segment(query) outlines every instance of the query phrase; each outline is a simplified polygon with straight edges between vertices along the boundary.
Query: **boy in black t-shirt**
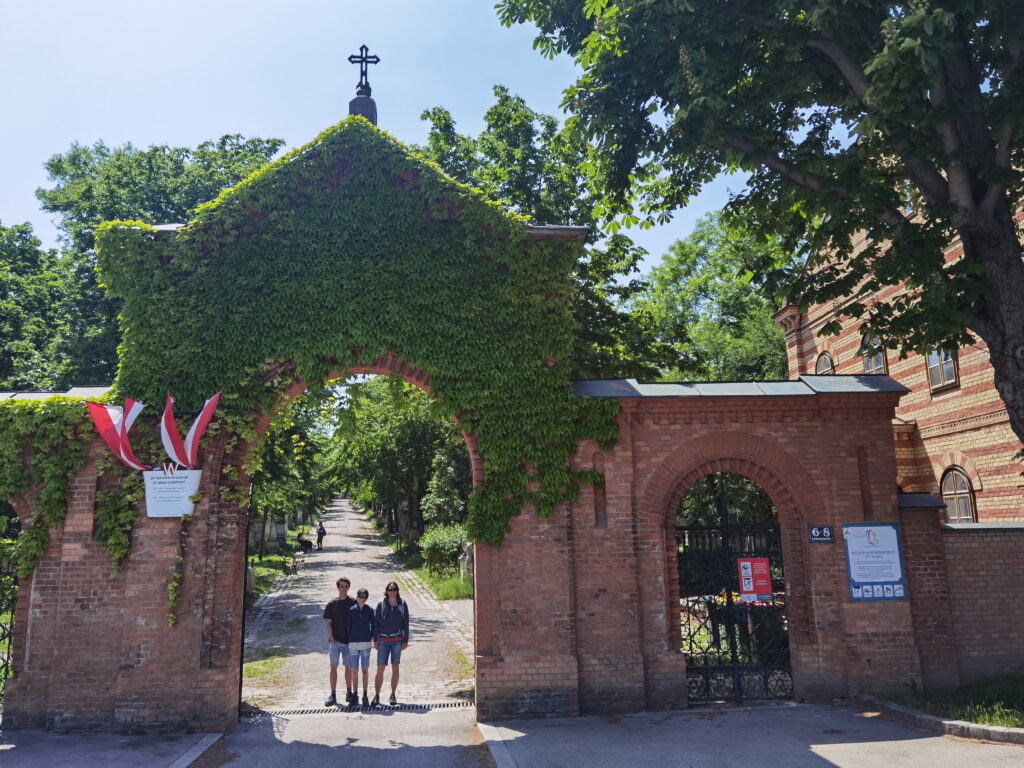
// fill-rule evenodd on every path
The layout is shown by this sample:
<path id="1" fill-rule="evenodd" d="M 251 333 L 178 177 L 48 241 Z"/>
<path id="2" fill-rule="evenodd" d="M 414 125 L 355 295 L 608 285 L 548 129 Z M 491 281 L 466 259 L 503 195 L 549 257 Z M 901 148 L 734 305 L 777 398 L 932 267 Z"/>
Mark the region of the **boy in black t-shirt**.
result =
<path id="1" fill-rule="evenodd" d="M 348 595 L 350 580 L 345 577 L 340 577 L 336 583 L 339 597 L 326 604 L 323 616 L 326 625 L 329 648 L 330 670 L 330 695 L 325 702 L 325 706 L 336 706 L 337 669 L 339 662 L 343 664 L 345 672 L 345 681 L 347 689 L 346 704 L 350 705 L 354 704 L 353 682 L 355 678 L 355 672 L 349 669 L 348 660 L 348 611 L 357 601 Z"/>

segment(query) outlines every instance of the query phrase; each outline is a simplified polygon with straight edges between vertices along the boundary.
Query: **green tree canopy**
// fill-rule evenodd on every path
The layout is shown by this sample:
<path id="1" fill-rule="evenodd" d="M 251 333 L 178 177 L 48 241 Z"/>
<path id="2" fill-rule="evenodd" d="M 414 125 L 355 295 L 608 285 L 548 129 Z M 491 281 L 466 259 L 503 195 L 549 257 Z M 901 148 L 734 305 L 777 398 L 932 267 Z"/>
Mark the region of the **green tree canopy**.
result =
<path id="1" fill-rule="evenodd" d="M 440 106 L 422 113 L 432 126 L 426 145 L 419 149 L 454 178 L 473 186 L 537 224 L 557 224 L 592 227 L 586 256 L 577 264 L 573 308 L 576 331 L 573 353 L 573 375 L 578 378 L 617 377 L 656 378 L 661 370 L 676 363 L 671 347 L 655 337 L 650 316 L 639 305 L 627 310 L 630 298 L 643 288 L 643 282 L 636 277 L 637 265 L 646 253 L 623 234 L 607 235 L 598 228 L 594 212 L 596 199 L 588 189 L 585 178 L 590 146 L 575 133 L 563 130 L 556 118 L 531 110 L 522 99 L 501 86 L 494 87 L 496 102 L 485 114 L 485 128 L 477 138 L 459 134 L 451 114 Z"/>
<path id="2" fill-rule="evenodd" d="M 345 407 L 333 438 L 332 459 L 341 484 L 350 497 L 362 504 L 381 507 L 393 532 L 397 531 L 398 511 L 405 509 L 412 528 L 422 534 L 426 522 L 456 518 L 463 520 L 471 485 L 468 454 L 463 437 L 451 421 L 441 417 L 433 400 L 422 391 L 398 379 L 377 377 L 367 381 L 350 383 L 346 388 Z M 431 491 L 428 519 L 424 519 L 422 503 Z"/>
<path id="3" fill-rule="evenodd" d="M 803 302 L 847 301 L 845 312 L 862 320 L 889 346 L 920 350 L 966 343 L 974 332 L 987 342 L 998 386 L 1017 436 L 1024 438 L 1024 267 L 1015 219 L 1024 189 L 1024 14 L 1015 0 L 913 0 L 897 3 L 868 0 L 623 0 L 502 0 L 497 7 L 505 24 L 532 21 L 539 26 L 538 46 L 547 54 L 564 51 L 575 56 L 584 73 L 564 97 L 575 116 L 570 122 L 594 143 L 592 170 L 606 214 L 638 208 L 651 220 L 663 220 L 719 172 L 741 169 L 750 174 L 747 190 L 733 202 L 764 229 L 780 233 L 791 250 L 801 246 L 812 259 L 794 287 Z M 948 263 L 943 249 L 954 236 L 963 243 L 964 258 Z M 903 284 L 906 290 L 880 301 L 880 289 Z"/>
<path id="4" fill-rule="evenodd" d="M 54 353 L 51 343 L 58 314 L 55 310 L 64 294 L 55 251 L 42 249 L 29 224 L 5 227 L 0 224 L 0 387 L 13 390 L 53 387 L 56 379 Z"/>
<path id="5" fill-rule="evenodd" d="M 786 347 L 782 330 L 771 318 L 778 304 L 768 293 L 763 282 L 749 270 L 752 265 L 769 259 L 781 262 L 785 257 L 777 240 L 757 235 L 719 212 L 703 217 L 690 236 L 673 244 L 661 263 L 651 271 L 648 288 L 638 301 L 654 318 L 659 335 L 674 342 L 682 363 L 681 369 L 669 375 L 702 380 L 787 379 Z"/>

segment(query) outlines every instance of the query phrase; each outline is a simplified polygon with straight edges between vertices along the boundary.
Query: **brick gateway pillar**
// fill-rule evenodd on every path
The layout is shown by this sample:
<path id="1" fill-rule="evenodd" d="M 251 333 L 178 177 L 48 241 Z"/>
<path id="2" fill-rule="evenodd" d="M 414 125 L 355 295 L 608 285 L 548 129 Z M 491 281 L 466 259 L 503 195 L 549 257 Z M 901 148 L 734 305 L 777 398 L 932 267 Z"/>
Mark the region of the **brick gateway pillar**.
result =
<path id="1" fill-rule="evenodd" d="M 803 381 L 753 384 L 641 385 L 631 381 L 576 382 L 577 395 L 614 398 L 621 404 L 619 441 L 611 451 L 583 442 L 571 463 L 604 473 L 604 486 L 583 488 L 579 499 L 543 519 L 524 509 L 500 548 L 476 546 L 476 616 L 477 707 L 480 718 L 625 712 L 686 707 L 685 659 L 680 652 L 680 616 L 673 506 L 693 481 L 710 471 L 738 472 L 758 481 L 775 500 L 783 531 L 794 683 L 798 698 L 825 698 L 922 681 L 909 601 L 857 605 L 847 600 L 842 545 L 810 545 L 805 525 L 898 520 L 891 418 L 902 389 L 884 377 L 804 377 Z M 73 480 L 67 520 L 55 530 L 34 574 L 22 582 L 18 595 L 13 679 L 8 683 L 4 727 L 229 729 L 236 722 L 241 664 L 245 513 L 237 502 L 223 498 L 221 464 L 240 465 L 243 448 L 228 456 L 217 442 L 206 457 L 201 499 L 191 524 L 177 625 L 168 628 L 166 582 L 177 553 L 179 520 L 140 518 L 133 531 L 133 552 L 118 573 L 93 536 L 97 459 L 103 447 L 90 445 L 91 460 Z M 23 520 L 31 510 L 31 493 L 14 501 Z M 415 378 L 394 359 L 390 371 Z"/>

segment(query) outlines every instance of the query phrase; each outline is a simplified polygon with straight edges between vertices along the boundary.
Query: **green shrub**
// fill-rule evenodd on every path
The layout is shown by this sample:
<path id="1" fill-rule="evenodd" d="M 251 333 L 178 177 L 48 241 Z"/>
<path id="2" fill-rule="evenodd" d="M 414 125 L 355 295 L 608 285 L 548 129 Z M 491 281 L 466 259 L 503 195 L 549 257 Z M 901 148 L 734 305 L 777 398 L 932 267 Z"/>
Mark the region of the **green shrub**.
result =
<path id="1" fill-rule="evenodd" d="M 459 524 L 435 525 L 430 527 L 419 540 L 419 546 L 428 570 L 434 573 L 440 573 L 458 568 L 461 546 L 468 536 L 465 527 Z"/>

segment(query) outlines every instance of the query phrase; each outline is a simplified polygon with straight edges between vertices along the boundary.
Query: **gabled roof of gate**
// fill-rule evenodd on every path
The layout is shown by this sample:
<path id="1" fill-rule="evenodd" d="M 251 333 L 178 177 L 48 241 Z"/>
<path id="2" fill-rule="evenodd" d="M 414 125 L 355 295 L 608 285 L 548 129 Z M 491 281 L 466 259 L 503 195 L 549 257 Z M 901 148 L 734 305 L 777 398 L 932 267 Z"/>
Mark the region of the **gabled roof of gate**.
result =
<path id="1" fill-rule="evenodd" d="M 435 164 L 361 117 L 351 117 L 323 132 L 311 142 L 268 164 L 238 184 L 224 191 L 214 200 L 199 206 L 194 219 L 187 223 L 160 223 L 152 227 L 160 239 L 188 236 L 223 235 L 226 226 L 242 237 L 257 229 L 271 211 L 266 208 L 267 190 L 273 190 L 274 196 L 297 210 L 310 203 L 314 188 L 310 178 L 323 179 L 327 164 L 331 184 L 343 195 L 352 168 L 365 175 L 368 169 L 354 159 L 358 154 L 386 158 L 380 173 L 395 174 L 394 182 L 415 189 L 420 188 L 425 199 L 425 217 L 450 216 L 475 208 L 488 219 L 488 230 L 493 229 L 495 212 L 515 228 L 523 227 L 532 240 L 584 241 L 591 230 L 586 227 L 545 224 L 533 226 L 526 218 L 509 212 L 503 205 L 488 198 L 482 192 L 452 179 Z"/>

